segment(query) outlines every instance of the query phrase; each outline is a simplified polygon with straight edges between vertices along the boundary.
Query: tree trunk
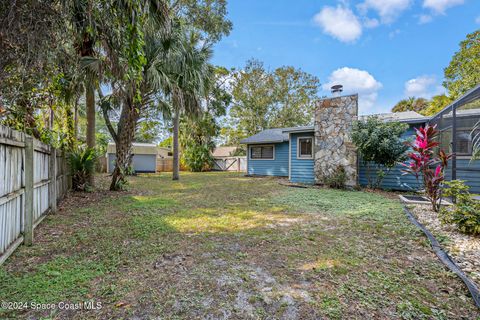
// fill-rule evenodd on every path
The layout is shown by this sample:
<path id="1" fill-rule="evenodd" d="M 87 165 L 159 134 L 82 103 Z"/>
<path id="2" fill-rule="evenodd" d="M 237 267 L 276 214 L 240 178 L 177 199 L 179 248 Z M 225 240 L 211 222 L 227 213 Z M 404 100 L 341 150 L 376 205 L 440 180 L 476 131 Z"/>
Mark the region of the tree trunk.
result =
<path id="1" fill-rule="evenodd" d="M 126 182 L 126 171 L 131 162 L 131 149 L 135 134 L 136 127 L 139 115 L 138 110 L 133 103 L 133 99 L 128 99 L 122 109 L 122 111 L 118 125 L 116 147 L 116 158 L 115 167 L 112 176 L 112 180 L 110 186 L 110 190 L 114 191 L 123 189 Z"/>
<path id="2" fill-rule="evenodd" d="M 52 106 L 50 106 L 49 121 L 49 130 L 52 131 L 53 131 L 54 123 L 54 111 Z"/>
<path id="3" fill-rule="evenodd" d="M 74 104 L 74 138 L 75 142 L 77 141 L 78 137 L 78 106 L 79 98 L 80 97 L 76 96 Z"/>
<path id="4" fill-rule="evenodd" d="M 95 94 L 93 85 L 88 85 L 86 89 L 86 112 L 87 122 L 86 139 L 87 145 L 90 149 L 95 147 Z"/>
<path id="5" fill-rule="evenodd" d="M 94 86 L 91 84 L 87 84 L 86 89 L 86 113 L 87 121 L 86 138 L 87 148 L 95 148 L 95 95 Z M 92 187 L 94 184 L 94 174 L 89 175 L 89 183 Z"/>
<path id="6" fill-rule="evenodd" d="M 73 149 L 75 144 L 76 139 L 74 131 L 75 131 L 74 126 L 75 128 L 74 119 L 74 112 L 71 105 L 67 105 L 66 108 L 66 124 L 67 138 L 66 136 L 68 147 L 69 149 Z"/>
<path id="7" fill-rule="evenodd" d="M 179 127 L 179 116 L 178 107 L 174 114 L 173 121 L 173 174 L 172 179 L 175 180 L 179 180 Z"/>

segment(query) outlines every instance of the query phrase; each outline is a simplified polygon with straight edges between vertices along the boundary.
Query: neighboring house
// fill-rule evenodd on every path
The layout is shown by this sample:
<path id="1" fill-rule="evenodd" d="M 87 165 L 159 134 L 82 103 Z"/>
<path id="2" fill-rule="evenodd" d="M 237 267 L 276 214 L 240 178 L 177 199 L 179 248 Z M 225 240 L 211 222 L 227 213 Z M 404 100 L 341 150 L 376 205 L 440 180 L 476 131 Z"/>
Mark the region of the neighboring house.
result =
<path id="1" fill-rule="evenodd" d="M 173 153 L 171 148 L 169 147 L 157 147 L 157 157 L 160 159 L 168 159 L 173 158 Z"/>
<path id="2" fill-rule="evenodd" d="M 221 158 L 225 158 L 230 157 L 237 151 L 238 147 L 232 146 L 219 146 L 221 147 L 216 147 L 212 152 L 212 157 L 217 159 Z"/>
<path id="3" fill-rule="evenodd" d="M 233 156 L 239 148 L 235 146 L 222 146 L 216 148 L 212 151 L 213 163 L 212 170 L 217 171 L 229 171 L 246 172 L 246 156 Z"/>
<path id="4" fill-rule="evenodd" d="M 349 135 L 353 121 L 358 118 L 364 120 L 365 116 L 357 117 L 356 112 L 358 108 L 356 95 L 324 99 L 320 100 L 315 110 L 314 126 L 268 129 L 240 141 L 247 146 L 247 175 L 288 177 L 293 183 L 318 184 L 323 184 L 328 176 L 332 174 L 338 165 L 344 166 L 347 171 L 348 180 L 347 185 L 367 185 L 367 166 L 361 159 L 357 159 L 357 153 L 354 146 L 349 140 Z M 457 179 L 466 180 L 471 187 L 473 192 L 480 192 L 480 160 L 469 164 L 471 156 L 471 145 L 467 131 L 462 131 L 457 134 L 457 163 L 470 168 L 464 171 L 457 170 Z M 382 187 L 386 189 L 399 190 L 417 190 L 422 184 L 412 175 L 406 175 L 401 172 L 402 167 L 399 163 L 383 180 Z M 409 128 L 403 138 L 413 137 L 415 133 L 414 127 L 423 126 L 435 117 L 426 117 L 412 111 L 381 114 L 375 115 L 385 121 L 397 121 L 409 124 Z M 472 115 L 475 111 L 463 111 L 457 113 L 457 117 Z M 441 145 L 447 148 L 451 142 L 445 142 L 440 134 Z M 446 173 L 447 179 L 452 175 L 448 169 Z M 371 170 L 371 175 L 375 175 L 375 170 Z M 448 116 L 443 120 L 448 122 Z"/>
<path id="5" fill-rule="evenodd" d="M 135 172 L 142 173 L 156 173 L 157 148 L 157 144 L 141 143 L 133 143 L 132 148 L 132 152 L 133 156 L 132 161 L 132 166 Z M 116 156 L 115 157 L 116 148 L 114 143 L 109 143 L 107 147 L 107 172 L 111 173 L 114 169 Z"/>

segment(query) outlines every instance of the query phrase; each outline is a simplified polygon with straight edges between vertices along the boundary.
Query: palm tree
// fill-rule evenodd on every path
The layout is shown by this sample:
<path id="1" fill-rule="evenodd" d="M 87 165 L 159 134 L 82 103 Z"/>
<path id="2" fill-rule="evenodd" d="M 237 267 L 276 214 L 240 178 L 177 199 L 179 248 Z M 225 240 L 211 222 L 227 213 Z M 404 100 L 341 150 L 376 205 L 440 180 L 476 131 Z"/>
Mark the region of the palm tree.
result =
<path id="1" fill-rule="evenodd" d="M 392 108 L 392 112 L 396 112 L 413 111 L 421 113 L 429 106 L 429 101 L 424 98 L 420 98 L 410 97 L 408 98 L 400 101 Z"/>
<path id="2" fill-rule="evenodd" d="M 72 32 L 74 36 L 74 47 L 80 59 L 90 59 L 96 57 L 96 46 L 99 39 L 99 20 L 102 16 L 96 3 L 92 0 L 63 0 L 62 4 L 66 15 L 69 19 Z M 86 109 L 86 118 L 87 122 L 86 129 L 86 142 L 88 148 L 95 148 L 96 143 L 95 138 L 95 120 L 96 116 L 95 107 L 95 91 L 98 84 L 98 79 L 96 74 L 89 71 L 92 69 L 85 69 L 84 86 Z M 94 185 L 94 175 L 92 174 L 89 178 L 90 185 Z"/>
<path id="3" fill-rule="evenodd" d="M 174 38 L 174 46 L 167 52 L 163 67 L 167 74 L 169 81 L 165 82 L 164 92 L 170 98 L 173 129 L 173 171 L 172 180 L 179 180 L 179 120 L 182 115 L 197 115 L 202 112 L 201 99 L 207 95 L 210 86 L 213 79 L 213 69 L 209 62 L 212 55 L 211 47 L 200 45 L 198 39 L 198 34 L 187 28 L 177 26 Z"/>
<path id="4" fill-rule="evenodd" d="M 117 146 L 117 165 L 114 171 L 110 188 L 116 190 L 120 188 L 125 179 L 125 169 L 129 164 L 131 156 L 130 151 L 138 120 L 141 115 L 141 109 L 148 105 L 148 99 L 141 99 L 150 93 L 150 87 L 147 82 L 152 79 L 147 79 L 146 45 L 143 35 L 152 30 L 168 31 L 170 19 L 168 0 L 106 0 L 102 1 L 86 0 L 62 0 L 66 15 L 71 21 L 71 28 L 75 37 L 75 48 L 81 58 L 81 62 L 86 75 L 85 87 L 87 111 L 87 145 L 92 148 L 95 144 L 95 90 L 100 91 L 100 79 L 112 88 L 112 93 L 101 101 L 103 114 L 109 130 Z M 113 109 L 118 109 L 119 117 L 116 131 L 111 125 L 109 112 Z M 101 74 L 106 76 L 102 79 Z"/>
<path id="5" fill-rule="evenodd" d="M 159 113 L 168 118 L 171 110 L 170 105 L 165 102 L 165 94 L 161 91 L 169 85 L 170 79 L 163 69 L 166 49 L 168 49 L 168 35 L 158 30 L 146 35 L 144 50 L 145 63 L 140 83 L 136 83 L 135 79 L 119 80 L 111 81 L 112 93 L 104 97 L 99 89 L 100 105 L 106 125 L 116 145 L 116 161 L 110 186 L 110 190 L 117 190 L 122 188 L 126 181 L 126 171 L 131 163 L 131 148 L 138 124 L 141 119 L 152 113 Z M 115 64 L 121 59 L 113 59 L 108 69 L 123 71 Z M 110 118 L 116 113 L 120 114 L 115 128 Z M 119 74 L 117 79 L 123 79 Z"/>

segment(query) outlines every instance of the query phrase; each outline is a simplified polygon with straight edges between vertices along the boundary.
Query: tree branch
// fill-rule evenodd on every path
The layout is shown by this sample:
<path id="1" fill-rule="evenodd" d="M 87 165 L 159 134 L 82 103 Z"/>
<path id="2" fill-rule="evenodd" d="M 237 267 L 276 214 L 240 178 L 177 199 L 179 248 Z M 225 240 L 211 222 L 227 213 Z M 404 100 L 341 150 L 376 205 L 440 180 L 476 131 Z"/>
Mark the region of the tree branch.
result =
<path id="1" fill-rule="evenodd" d="M 116 145 L 118 142 L 118 135 L 114 128 L 112 124 L 108 113 L 109 109 L 107 105 L 108 103 L 102 98 L 104 98 L 103 93 L 102 94 L 100 87 L 98 90 L 98 94 L 100 98 L 100 106 L 102 110 L 102 114 L 107 128 L 115 143 Z"/>

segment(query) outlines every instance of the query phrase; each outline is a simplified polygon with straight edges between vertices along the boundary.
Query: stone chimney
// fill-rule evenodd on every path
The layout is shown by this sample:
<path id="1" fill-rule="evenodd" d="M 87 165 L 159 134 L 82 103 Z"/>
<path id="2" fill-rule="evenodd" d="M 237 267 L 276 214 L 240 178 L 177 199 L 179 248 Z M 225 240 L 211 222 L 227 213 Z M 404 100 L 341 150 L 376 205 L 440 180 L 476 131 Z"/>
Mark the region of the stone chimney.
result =
<path id="1" fill-rule="evenodd" d="M 318 101 L 315 110 L 315 143 L 314 150 L 315 154 L 314 158 L 315 162 L 315 180 L 317 184 L 324 184 L 326 179 L 332 176 L 340 165 L 345 169 L 347 176 L 346 185 L 352 187 L 357 186 L 357 154 L 356 149 L 352 143 L 350 137 L 353 121 L 357 120 L 358 114 L 358 95 L 352 95 L 329 98 Z"/>

